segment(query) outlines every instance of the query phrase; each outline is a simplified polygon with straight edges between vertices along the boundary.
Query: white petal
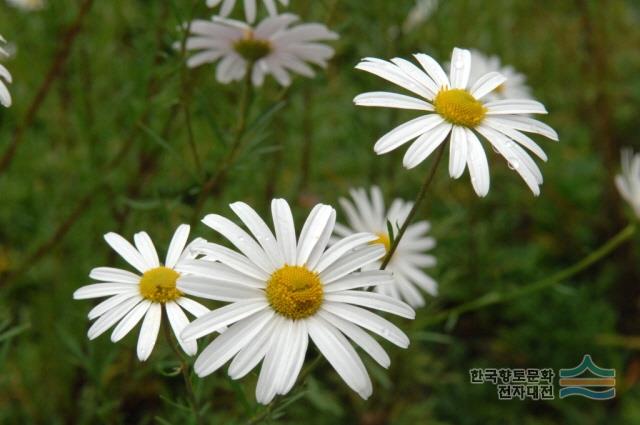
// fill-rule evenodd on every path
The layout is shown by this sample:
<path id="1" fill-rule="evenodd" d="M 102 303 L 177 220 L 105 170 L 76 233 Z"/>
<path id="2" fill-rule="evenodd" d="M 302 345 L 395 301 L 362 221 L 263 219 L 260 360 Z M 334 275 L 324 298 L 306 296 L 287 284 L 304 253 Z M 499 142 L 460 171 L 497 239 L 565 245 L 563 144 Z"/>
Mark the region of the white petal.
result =
<path id="1" fill-rule="evenodd" d="M 248 233 L 243 230 L 233 222 L 219 215 L 211 214 L 205 217 L 202 221 L 208 226 L 220 233 L 226 238 L 254 263 L 267 273 L 273 272 L 274 268 L 267 258 L 264 251 Z"/>
<path id="2" fill-rule="evenodd" d="M 306 321 L 302 320 L 292 321 L 293 328 L 287 346 L 289 349 L 285 356 L 287 363 L 285 374 L 281 381 L 281 386 L 278 393 L 283 395 L 289 392 L 292 388 L 296 381 L 304 362 L 308 344 L 308 334 Z"/>
<path id="3" fill-rule="evenodd" d="M 244 4 L 245 14 L 247 21 L 248 22 L 252 23 L 255 21 L 256 15 L 256 0 L 244 0 Z"/>
<path id="4" fill-rule="evenodd" d="M 181 256 L 185 248 L 188 238 L 190 231 L 190 226 L 185 224 L 181 224 L 176 230 L 169 245 L 167 253 L 165 262 L 165 266 L 169 268 L 174 268 L 178 260 Z"/>
<path id="5" fill-rule="evenodd" d="M 379 155 L 389 152 L 406 143 L 422 135 L 431 133 L 441 126 L 444 120 L 437 114 L 429 114 L 411 120 L 395 128 L 380 138 L 374 146 L 374 151 Z"/>
<path id="6" fill-rule="evenodd" d="M 220 279 L 197 276 L 187 275 L 182 277 L 178 280 L 177 289 L 187 294 L 208 299 L 227 302 L 232 302 L 250 299 L 264 299 L 264 291 L 246 286 L 228 282 Z"/>
<path id="7" fill-rule="evenodd" d="M 437 85 L 439 89 L 446 87 L 450 87 L 451 85 L 448 78 L 446 74 L 440 65 L 431 57 L 425 54 L 414 54 L 415 57 L 430 77 Z"/>
<path id="8" fill-rule="evenodd" d="M 370 233 L 357 233 L 346 237 L 334 244 L 328 249 L 324 253 L 315 268 L 315 272 L 322 272 L 333 264 L 347 253 L 361 246 L 364 246 L 378 239 L 378 237 Z"/>
<path id="9" fill-rule="evenodd" d="M 388 271 L 374 270 L 359 272 L 355 272 L 325 285 L 325 293 L 329 293 L 351 289 L 390 284 L 394 283 L 394 278 L 392 273 Z"/>
<path id="10" fill-rule="evenodd" d="M 141 301 L 141 297 L 138 296 L 123 302 L 97 319 L 92 325 L 88 331 L 87 335 L 89 339 L 93 340 L 113 326 L 117 322 L 129 312 L 135 305 Z"/>
<path id="11" fill-rule="evenodd" d="M 269 304 L 266 300 L 249 300 L 234 303 L 211 311 L 203 315 L 195 320 L 186 327 L 181 336 L 185 341 L 193 340 L 217 331 L 223 327 L 239 321 L 256 313 L 267 308 Z"/>
<path id="12" fill-rule="evenodd" d="M 372 337 L 357 326 L 347 321 L 342 319 L 335 315 L 321 309 L 317 314 L 334 326 L 343 333 L 366 352 L 378 363 L 385 368 L 388 368 L 391 362 L 389 357 L 381 345 Z"/>
<path id="13" fill-rule="evenodd" d="M 388 340 L 399 347 L 406 348 L 409 344 L 409 339 L 397 326 L 380 316 L 365 309 L 351 305 L 342 303 L 324 302 L 322 308 L 339 317 L 361 327 L 377 334 Z"/>
<path id="14" fill-rule="evenodd" d="M 197 318 L 211 311 L 206 307 L 199 303 L 195 301 L 185 297 L 181 297 L 176 300 L 177 304 L 181 306 L 184 309 Z"/>
<path id="15" fill-rule="evenodd" d="M 256 314 L 235 324 L 228 329 L 207 346 L 198 357 L 194 365 L 194 370 L 199 377 L 203 377 L 212 373 L 218 369 L 234 356 L 257 335 L 273 316 L 275 312 L 268 310 Z"/>
<path id="16" fill-rule="evenodd" d="M 147 300 L 143 300 L 134 308 L 130 310 L 127 314 L 118 324 L 115 328 L 111 336 L 111 341 L 116 342 L 120 340 L 128 334 L 139 322 L 145 314 L 151 305 L 151 302 Z"/>
<path id="17" fill-rule="evenodd" d="M 320 275 L 321 281 L 326 285 L 374 261 L 381 259 L 386 253 L 385 247 L 379 244 L 367 246 L 345 255 L 338 260 L 330 267 L 323 271 Z"/>
<path id="18" fill-rule="evenodd" d="M 152 303 L 146 314 L 140 330 L 137 347 L 137 354 L 140 361 L 144 361 L 147 360 L 154 348 L 157 338 L 161 322 L 162 310 L 161 304 L 156 303 Z"/>
<path id="19" fill-rule="evenodd" d="M 376 107 L 383 107 L 414 110 L 432 111 L 434 110 L 433 105 L 423 100 L 414 97 L 388 92 L 369 92 L 358 95 L 354 99 L 354 103 L 359 106 Z"/>
<path id="20" fill-rule="evenodd" d="M 230 205 L 231 208 L 247 227 L 255 237 L 271 261 L 274 268 L 281 268 L 284 264 L 284 259 L 278 247 L 277 242 L 273 234 L 267 225 L 251 207 L 242 202 L 237 202 Z"/>
<path id="21" fill-rule="evenodd" d="M 465 127 L 453 126 L 451 134 L 449 170 L 450 176 L 455 179 L 459 178 L 464 172 L 467 160 L 467 146 Z"/>
<path id="22" fill-rule="evenodd" d="M 139 252 L 125 239 L 121 236 L 115 233 L 107 233 L 104 237 L 105 241 L 126 261 L 135 268 L 142 273 L 143 273 L 155 266 L 148 264 Z"/>
<path id="23" fill-rule="evenodd" d="M 413 168 L 418 165 L 428 157 L 443 142 L 450 132 L 452 128 L 452 124 L 445 122 L 443 122 L 428 132 L 419 137 L 408 149 L 403 159 L 403 165 L 408 169 Z"/>
<path id="24" fill-rule="evenodd" d="M 468 83 L 471 67 L 471 55 L 469 50 L 454 48 L 452 55 L 450 77 L 451 87 L 455 89 L 465 89 Z"/>
<path id="25" fill-rule="evenodd" d="M 437 85 L 425 72 L 409 61 L 401 58 L 395 58 L 391 61 L 402 70 L 408 76 L 424 88 L 423 89 L 428 93 L 427 99 L 431 100 L 434 98 L 439 89 Z"/>
<path id="26" fill-rule="evenodd" d="M 323 242 L 326 247 L 327 238 L 323 241 L 322 237 L 326 229 L 331 223 L 332 215 L 335 221 L 335 210 L 331 207 L 327 205 L 318 204 L 312 210 L 302 229 L 298 243 L 296 265 L 304 265 L 307 261 L 311 253 L 317 244 Z"/>
<path id="27" fill-rule="evenodd" d="M 134 293 L 138 292 L 138 287 L 128 283 L 98 283 L 84 286 L 75 291 L 73 295 L 73 299 L 83 299 L 96 298 L 120 294 L 127 293 Z"/>
<path id="28" fill-rule="evenodd" d="M 496 100 L 483 104 L 487 110 L 487 115 L 498 115 L 521 114 L 546 114 L 547 112 L 543 104 L 536 101 L 525 99 L 508 99 L 504 100 Z"/>
<path id="29" fill-rule="evenodd" d="M 266 354 L 270 346 L 274 336 L 274 329 L 284 320 L 281 316 L 275 315 L 264 327 L 234 358 L 229 367 L 228 372 L 229 376 L 233 379 L 239 379 L 245 376 L 259 364 Z"/>
<path id="30" fill-rule="evenodd" d="M 372 385 L 367 372 L 360 358 L 353 348 L 346 339 L 335 327 L 319 317 L 315 316 L 308 319 L 308 325 L 309 335 L 318 349 L 328 361 L 348 386 L 359 394 L 363 399 L 367 399 L 372 393 Z"/>
<path id="31" fill-rule="evenodd" d="M 274 199 L 271 206 L 273 222 L 278 244 L 283 255 L 285 263 L 292 265 L 296 263 L 296 238 L 295 227 L 292 214 L 288 203 L 283 199 Z"/>
<path id="32" fill-rule="evenodd" d="M 189 320 L 177 303 L 172 301 L 166 303 L 165 306 L 167 316 L 174 334 L 182 349 L 187 355 L 192 356 L 197 353 L 197 342 L 193 341 L 185 342 L 180 336 L 185 327 L 189 324 Z"/>
<path id="33" fill-rule="evenodd" d="M 227 266 L 240 273 L 261 281 L 268 280 L 270 274 L 261 269 L 245 256 L 223 246 L 211 243 L 206 243 L 202 244 L 199 244 L 195 249 L 202 253 L 207 255 L 216 261 L 219 261 Z"/>
<path id="34" fill-rule="evenodd" d="M 527 136 L 519 131 L 510 126 L 506 125 L 502 122 L 492 117 L 485 119 L 484 124 L 495 129 L 528 149 L 544 161 L 547 161 L 547 156 L 540 146 Z"/>
<path id="35" fill-rule="evenodd" d="M 160 264 L 157 252 L 153 243 L 149 235 L 145 232 L 140 232 L 134 235 L 134 241 L 137 249 L 145 260 L 147 264 L 153 268 L 159 267 Z"/>
<path id="36" fill-rule="evenodd" d="M 138 284 L 141 278 L 137 275 L 128 271 L 115 268 L 105 267 L 99 267 L 91 270 L 89 277 L 96 280 L 106 282 L 128 283 L 133 284 Z"/>
<path id="37" fill-rule="evenodd" d="M 468 147 L 467 162 L 472 184 L 476 193 L 481 197 L 486 196 L 489 190 L 490 184 L 490 177 L 486 154 L 479 140 L 471 130 L 466 129 Z"/>
<path id="38" fill-rule="evenodd" d="M 129 299 L 140 295 L 138 289 L 130 292 L 115 295 L 101 302 L 89 311 L 88 316 L 89 320 L 93 320 L 101 316 L 110 310 L 114 308 L 123 302 Z"/>
<path id="39" fill-rule="evenodd" d="M 352 304 L 387 312 L 410 319 L 415 319 L 415 312 L 410 306 L 399 300 L 372 292 L 357 290 L 346 290 L 338 292 L 325 294 L 324 300 L 333 302 Z"/>
<path id="40" fill-rule="evenodd" d="M 476 99 L 480 99 L 497 88 L 507 80 L 505 76 L 497 72 L 489 72 L 478 79 L 474 84 L 470 90 L 471 95 Z"/>
<path id="41" fill-rule="evenodd" d="M 494 120 L 507 125 L 513 128 L 524 132 L 540 134 L 557 142 L 559 138 L 555 130 L 546 124 L 538 120 L 533 119 L 529 117 L 510 115 L 491 117 Z"/>
<path id="42" fill-rule="evenodd" d="M 256 388 L 256 400 L 262 404 L 268 404 L 274 397 L 282 386 L 285 372 L 287 350 L 290 345 L 289 339 L 293 328 L 293 321 L 289 320 L 284 320 L 273 332 L 272 340 L 262 365 Z"/>
<path id="43" fill-rule="evenodd" d="M 199 276 L 212 278 L 230 283 L 253 287 L 254 288 L 264 288 L 267 282 L 245 275 L 223 263 L 199 259 L 197 260 L 189 260 L 181 261 L 176 268 L 176 270 L 183 273 L 192 274 Z"/>

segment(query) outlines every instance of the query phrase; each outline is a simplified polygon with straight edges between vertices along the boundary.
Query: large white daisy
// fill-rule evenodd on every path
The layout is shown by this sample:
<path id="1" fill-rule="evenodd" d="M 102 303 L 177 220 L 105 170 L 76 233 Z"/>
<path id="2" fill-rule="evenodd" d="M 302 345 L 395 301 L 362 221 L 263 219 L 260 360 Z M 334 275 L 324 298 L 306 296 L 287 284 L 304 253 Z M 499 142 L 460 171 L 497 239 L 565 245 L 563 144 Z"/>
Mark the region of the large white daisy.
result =
<path id="1" fill-rule="evenodd" d="M 634 154 L 631 149 L 624 149 L 622 152 L 621 161 L 622 171 L 615 178 L 615 183 L 621 195 L 629 204 L 632 208 L 637 218 L 640 218 L 640 154 Z"/>
<path id="2" fill-rule="evenodd" d="M 231 378 L 238 379 L 246 375 L 262 361 L 255 397 L 261 403 L 267 404 L 278 394 L 286 394 L 291 390 L 303 365 L 310 338 L 348 386 L 365 399 L 372 394 L 372 383 L 362 361 L 347 338 L 360 347 L 384 368 L 391 362 L 381 345 L 361 328 L 375 333 L 405 349 L 409 343 L 408 337 L 392 323 L 364 308 L 379 310 L 412 319 L 416 315 L 410 306 L 394 298 L 357 289 L 394 282 L 391 273 L 379 270 L 357 271 L 385 256 L 384 246 L 372 243 L 378 237 L 369 233 L 358 233 L 345 238 L 326 249 L 335 225 L 335 209 L 326 205 L 317 205 L 310 213 L 297 239 L 291 209 L 285 200 L 275 199 L 271 206 L 275 235 L 253 209 L 241 202 L 231 204 L 232 209 L 248 229 L 248 233 L 230 220 L 218 215 L 208 215 L 203 222 L 227 238 L 239 252 L 209 242 L 195 249 L 218 262 L 197 260 L 180 264 L 180 270 L 190 273 L 178 280 L 178 289 L 187 294 L 230 303 L 226 306 L 213 310 L 191 323 L 181 335 L 189 341 L 209 334 L 223 326 L 232 325 L 215 339 L 197 358 L 193 369 L 200 377 L 209 375 L 231 360 L 228 372 Z"/>
<path id="3" fill-rule="evenodd" d="M 12 76 L 9 72 L 6 67 L 0 64 L 0 104 L 6 107 L 10 107 L 12 103 L 11 95 L 6 84 L 12 82 Z M 9 53 L 0 46 L 0 59 L 4 57 L 9 57 Z M 0 34 L 0 43 L 6 43 L 6 41 Z"/>
<path id="4" fill-rule="evenodd" d="M 436 243 L 434 238 L 426 236 L 431 224 L 427 221 L 419 221 L 409 225 L 403 237 L 400 241 L 387 267 L 394 275 L 394 284 L 374 286 L 375 291 L 396 298 L 404 300 L 413 307 L 419 307 L 424 305 L 425 301 L 418 288 L 432 295 L 437 295 L 437 283 L 421 269 L 434 266 L 436 262 L 435 257 L 424 253 L 434 247 Z M 370 198 L 364 188 L 350 190 L 352 201 L 343 197 L 339 201 L 347 217 L 348 225 L 336 224 L 335 234 L 343 238 L 358 232 L 367 232 L 375 234 L 379 238 L 373 242 L 382 244 L 388 253 L 391 244 L 387 224 L 388 222 L 395 231 L 402 226 L 411 209 L 413 204 L 400 199 L 394 199 L 387 211 L 380 188 L 373 186 L 370 191 Z M 371 264 L 365 269 L 375 269 L 380 268 L 381 262 L 377 261 Z"/>
<path id="5" fill-rule="evenodd" d="M 290 26 L 299 19 L 296 15 L 285 14 L 269 17 L 261 21 L 255 28 L 244 22 L 213 17 L 212 21 L 196 20 L 190 24 L 191 36 L 187 39 L 186 49 L 199 51 L 189 58 L 187 63 L 189 67 L 196 67 L 206 63 L 219 62 L 216 71 L 216 77 L 219 82 L 224 83 L 240 80 L 245 76 L 249 64 L 253 63 L 251 79 L 254 85 L 261 86 L 267 74 L 271 74 L 281 85 L 286 86 L 291 83 L 290 71 L 308 77 L 313 77 L 315 73 L 309 63 L 325 68 L 328 60 L 335 54 L 333 48 L 318 42 L 337 39 L 338 35 L 320 23 L 306 23 Z"/>
<path id="6" fill-rule="evenodd" d="M 526 83 L 526 76 L 519 72 L 509 65 L 503 65 L 498 56 L 489 56 L 480 51 L 475 49 L 471 49 L 471 71 L 469 81 L 476 81 L 483 76 L 491 72 L 498 72 L 506 78 L 505 82 L 501 84 L 486 95 L 486 100 L 503 99 L 533 99 L 530 89 Z"/>
<path id="7" fill-rule="evenodd" d="M 222 4 L 219 14 L 223 17 L 227 17 L 231 12 L 235 6 L 236 0 L 207 0 L 207 6 L 214 8 L 221 4 Z M 255 21 L 257 9 L 256 0 L 243 0 L 246 20 L 251 23 Z M 262 0 L 270 15 L 277 15 L 276 0 Z M 290 0 L 278 0 L 283 6 L 288 6 Z"/>
<path id="8" fill-rule="evenodd" d="M 441 66 L 432 58 L 424 53 L 414 55 L 423 69 L 404 59 L 395 58 L 390 61 L 366 57 L 356 68 L 369 72 L 396 84 L 422 97 L 424 99 L 388 92 L 372 92 L 359 95 L 354 100 L 357 105 L 418 110 L 427 113 L 394 129 L 378 140 L 374 147 L 376 154 L 387 153 L 410 141 L 415 139 L 404 156 L 404 167 L 413 168 L 423 161 L 450 136 L 449 174 L 454 178 L 460 177 L 468 165 L 472 184 L 478 196 L 485 196 L 489 191 L 490 179 L 486 156 L 476 132 L 488 140 L 495 150 L 505 157 L 510 167 L 518 172 L 535 195 L 539 194 L 543 179 L 541 171 L 523 147 L 529 150 L 546 162 L 547 157 L 544 151 L 524 132 L 540 134 L 553 140 L 558 140 L 557 133 L 547 125 L 523 114 L 546 114 L 546 110 L 540 102 L 527 99 L 511 99 L 484 101 L 485 96 L 505 82 L 506 78 L 498 72 L 489 72 L 471 84 L 469 78 L 471 71 L 471 53 L 467 50 L 454 48 L 450 76 L 446 75 Z"/>
<path id="9" fill-rule="evenodd" d="M 176 230 L 170 244 L 164 265 L 160 263 L 154 244 L 146 232 L 141 232 L 134 235 L 135 247 L 120 235 L 111 232 L 104 236 L 107 243 L 126 261 L 138 271 L 140 275 L 121 269 L 106 267 L 99 267 L 92 270 L 89 277 L 100 282 L 81 287 L 73 293 L 74 299 L 83 299 L 109 297 L 91 310 L 88 315 L 89 319 L 96 319 L 88 332 L 88 338 L 94 339 L 118 323 L 111 335 L 111 340 L 116 343 L 130 332 L 144 316 L 137 344 L 137 354 L 140 361 L 145 361 L 153 350 L 160 327 L 163 304 L 171 327 L 182 349 L 189 355 L 196 355 L 198 344 L 194 341 L 185 341 L 179 336 L 189 321 L 183 309 L 198 318 L 209 311 L 205 306 L 184 296 L 176 287 L 176 282 L 180 275 L 175 269 L 183 262 L 196 257 L 190 246 L 203 240 L 195 240 L 185 248 L 190 229 L 189 225 L 181 225 Z"/>

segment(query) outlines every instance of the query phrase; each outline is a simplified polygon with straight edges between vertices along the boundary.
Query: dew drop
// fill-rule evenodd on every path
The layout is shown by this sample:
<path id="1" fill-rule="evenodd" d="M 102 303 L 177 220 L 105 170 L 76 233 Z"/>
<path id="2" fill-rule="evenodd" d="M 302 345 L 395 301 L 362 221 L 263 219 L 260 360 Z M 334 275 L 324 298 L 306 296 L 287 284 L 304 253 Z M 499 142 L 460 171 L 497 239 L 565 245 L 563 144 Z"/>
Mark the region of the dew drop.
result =
<path id="1" fill-rule="evenodd" d="M 517 170 L 520 166 L 520 164 L 518 160 L 516 159 L 510 158 L 512 159 L 508 159 L 508 164 L 509 168 L 513 170 Z"/>

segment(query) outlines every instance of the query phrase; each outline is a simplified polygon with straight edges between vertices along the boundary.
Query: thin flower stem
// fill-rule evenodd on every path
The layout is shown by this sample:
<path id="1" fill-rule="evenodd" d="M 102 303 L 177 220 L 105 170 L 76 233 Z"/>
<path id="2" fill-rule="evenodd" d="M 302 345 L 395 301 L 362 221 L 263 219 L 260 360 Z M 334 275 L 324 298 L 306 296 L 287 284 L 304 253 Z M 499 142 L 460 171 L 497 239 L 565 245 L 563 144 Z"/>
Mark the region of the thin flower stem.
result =
<path id="1" fill-rule="evenodd" d="M 542 290 L 555 285 L 583 271 L 592 265 L 604 258 L 621 245 L 630 239 L 634 234 L 636 229 L 635 224 L 631 223 L 597 249 L 576 263 L 562 270 L 547 278 L 542 279 L 529 285 L 508 291 L 498 292 L 496 291 L 488 293 L 476 299 L 441 312 L 431 317 L 427 320 L 426 324 L 431 324 L 443 321 L 450 317 L 455 317 L 465 313 L 481 309 L 488 306 L 519 298 L 526 295 Z"/>
<path id="2" fill-rule="evenodd" d="M 382 264 L 380 269 L 384 270 L 387 266 L 392 258 L 402 238 L 412 221 L 426 195 L 427 191 L 431 184 L 435 176 L 436 171 L 443 155 L 446 143 L 442 143 L 437 150 L 435 160 L 419 193 L 417 196 L 413 206 L 398 233 L 393 238 L 393 242 Z"/>
<path id="3" fill-rule="evenodd" d="M 180 366 L 188 398 L 197 424 L 199 425 L 203 425 L 204 422 L 200 414 L 199 404 L 192 385 L 190 375 L 189 366 L 176 344 L 171 334 L 169 327 L 167 323 L 168 317 L 165 317 L 167 320 L 164 320 L 162 325 L 166 341 L 180 362 Z"/>
<path id="4" fill-rule="evenodd" d="M 241 97 L 238 108 L 238 120 L 235 128 L 231 146 L 226 156 L 222 161 L 218 169 L 204 184 L 195 204 L 191 221 L 192 226 L 196 223 L 200 216 L 205 203 L 208 196 L 213 193 L 224 179 L 227 173 L 235 160 L 243 141 L 247 125 L 249 112 L 253 99 L 253 87 L 251 78 L 253 67 L 253 63 L 248 64 L 243 86 Z"/>

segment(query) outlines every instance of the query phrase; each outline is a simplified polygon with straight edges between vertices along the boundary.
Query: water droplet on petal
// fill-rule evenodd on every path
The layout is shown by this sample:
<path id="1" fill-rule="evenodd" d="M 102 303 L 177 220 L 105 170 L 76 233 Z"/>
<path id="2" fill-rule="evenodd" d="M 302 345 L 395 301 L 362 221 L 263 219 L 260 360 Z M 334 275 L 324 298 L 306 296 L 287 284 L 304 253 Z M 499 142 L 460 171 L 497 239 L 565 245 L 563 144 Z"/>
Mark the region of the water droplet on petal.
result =
<path id="1" fill-rule="evenodd" d="M 508 164 L 509 168 L 513 170 L 517 170 L 520 166 L 520 162 L 516 159 L 515 158 L 512 158 L 508 159 Z"/>

